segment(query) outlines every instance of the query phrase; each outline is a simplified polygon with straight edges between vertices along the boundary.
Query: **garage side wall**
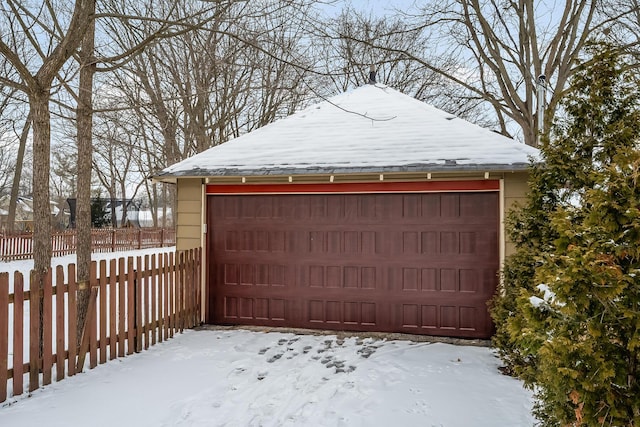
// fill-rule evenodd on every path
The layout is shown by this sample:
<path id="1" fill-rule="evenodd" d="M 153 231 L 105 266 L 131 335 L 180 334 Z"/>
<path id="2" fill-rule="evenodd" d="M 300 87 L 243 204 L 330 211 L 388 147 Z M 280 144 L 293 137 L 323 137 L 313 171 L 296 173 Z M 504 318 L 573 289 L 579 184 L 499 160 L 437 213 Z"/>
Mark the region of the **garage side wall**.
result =
<path id="1" fill-rule="evenodd" d="M 527 181 L 528 177 L 528 173 L 514 173 L 505 175 L 504 180 L 504 199 L 503 203 L 504 209 L 504 218 L 506 218 L 510 210 L 517 204 L 523 205 L 526 199 L 526 196 L 528 189 Z M 510 239 L 508 233 L 505 233 L 505 256 L 509 256 L 515 252 L 515 245 Z"/>
<path id="2" fill-rule="evenodd" d="M 177 251 L 187 250 L 201 247 L 202 241 L 202 223 L 203 186 L 201 179 L 178 179 L 177 186 L 177 195 L 176 208 L 177 212 L 176 227 L 176 237 Z"/>

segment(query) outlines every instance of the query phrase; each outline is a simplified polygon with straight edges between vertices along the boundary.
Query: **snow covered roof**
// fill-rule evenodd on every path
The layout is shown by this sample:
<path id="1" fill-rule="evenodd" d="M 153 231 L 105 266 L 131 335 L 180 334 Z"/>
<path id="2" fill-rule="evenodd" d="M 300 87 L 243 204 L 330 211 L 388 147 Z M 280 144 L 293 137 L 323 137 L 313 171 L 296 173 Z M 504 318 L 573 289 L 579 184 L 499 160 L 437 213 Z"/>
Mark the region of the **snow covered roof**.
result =
<path id="1" fill-rule="evenodd" d="M 391 172 L 446 171 L 475 170 L 526 170 L 530 156 L 538 158 L 538 150 L 445 112 L 383 85 L 377 84 L 364 86 L 341 94 L 218 146 L 212 148 L 164 169 L 155 178 L 160 180 L 183 176 L 229 176 L 318 174 L 327 173 Z"/>

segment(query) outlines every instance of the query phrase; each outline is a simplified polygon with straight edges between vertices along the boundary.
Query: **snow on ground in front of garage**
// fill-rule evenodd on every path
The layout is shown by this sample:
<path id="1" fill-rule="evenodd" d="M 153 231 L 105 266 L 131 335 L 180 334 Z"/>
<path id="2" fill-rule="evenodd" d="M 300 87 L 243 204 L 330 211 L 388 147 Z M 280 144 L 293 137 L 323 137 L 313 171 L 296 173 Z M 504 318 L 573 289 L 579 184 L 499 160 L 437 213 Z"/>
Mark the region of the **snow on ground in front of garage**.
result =
<path id="1" fill-rule="evenodd" d="M 536 421 L 531 415 L 532 397 L 519 381 L 498 373 L 499 361 L 489 348 L 397 341 L 304 335 L 227 330 L 223 331 L 189 331 L 140 354 L 110 362 L 95 369 L 36 391 L 28 398 L 11 398 L 0 406 L 0 425 L 8 426 L 183 426 L 530 426 Z"/>

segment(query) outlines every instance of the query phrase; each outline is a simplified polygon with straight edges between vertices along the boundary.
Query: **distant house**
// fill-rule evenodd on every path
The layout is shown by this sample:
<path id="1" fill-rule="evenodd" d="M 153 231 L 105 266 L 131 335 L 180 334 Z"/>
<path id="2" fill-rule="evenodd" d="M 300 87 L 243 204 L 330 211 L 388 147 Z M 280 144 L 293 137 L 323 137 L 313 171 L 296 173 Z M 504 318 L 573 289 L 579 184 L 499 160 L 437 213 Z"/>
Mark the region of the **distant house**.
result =
<path id="1" fill-rule="evenodd" d="M 513 248 L 504 231 L 504 214 L 514 202 L 526 196 L 528 160 L 539 155 L 537 150 L 425 104 L 382 85 L 368 85 L 337 96 L 164 169 L 154 179 L 177 184 L 177 250 L 204 246 L 206 267 L 204 285 L 206 320 L 210 323 L 296 327 L 364 331 L 388 331 L 487 339 L 493 332 L 486 304 L 496 290 L 500 265 Z"/>
<path id="2" fill-rule="evenodd" d="M 16 209 L 14 230 L 19 231 L 33 231 L 33 198 L 18 196 L 16 203 Z M 8 216 L 9 212 L 10 196 L 6 196 L 0 197 L 0 230 L 1 230 L 7 227 Z M 51 217 L 57 217 L 64 216 L 64 214 L 54 201 L 50 202 L 51 208 Z"/>

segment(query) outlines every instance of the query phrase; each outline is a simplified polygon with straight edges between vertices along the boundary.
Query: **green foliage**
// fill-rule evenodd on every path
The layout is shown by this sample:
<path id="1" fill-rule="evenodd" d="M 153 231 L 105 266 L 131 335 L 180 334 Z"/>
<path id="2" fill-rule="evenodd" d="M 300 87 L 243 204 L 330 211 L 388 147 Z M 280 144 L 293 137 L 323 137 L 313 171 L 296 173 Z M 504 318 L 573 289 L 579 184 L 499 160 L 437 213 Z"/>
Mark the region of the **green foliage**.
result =
<path id="1" fill-rule="evenodd" d="M 582 220 L 574 221 L 574 212 L 561 210 L 553 218 L 552 224 L 560 233 L 554 253 L 545 254 L 543 263 L 536 273 L 536 280 L 547 284 L 556 295 L 551 305 L 553 313 L 543 324 L 544 328 L 537 331 L 538 336 L 545 334 L 547 338 L 539 351 L 537 385 L 545 391 L 537 412 L 565 424 L 573 422 L 589 425 L 637 425 L 640 420 L 640 385 L 637 381 L 640 362 L 640 251 L 638 244 L 640 233 L 640 154 L 632 148 L 621 147 L 613 162 L 602 174 L 595 187 L 585 193 Z"/>
<path id="2" fill-rule="evenodd" d="M 640 129 L 640 85 L 637 77 L 625 70 L 618 55 L 607 46 L 595 45 L 589 50 L 593 58 L 581 67 L 564 102 L 565 120 L 556 124 L 552 142 L 543 144 L 544 163 L 532 165 L 530 179 L 531 190 L 526 204 L 509 216 L 508 227 L 518 250 L 505 263 L 502 293 L 494 299 L 492 313 L 498 329 L 495 344 L 508 367 L 537 392 L 536 414 L 544 425 L 599 425 L 630 426 L 640 424 L 640 387 L 637 380 L 640 357 L 640 248 L 640 155 L 638 148 Z"/>
<path id="3" fill-rule="evenodd" d="M 91 200 L 91 222 L 93 228 L 102 228 L 110 224 L 109 216 L 105 208 L 104 199 L 98 197 Z"/>

